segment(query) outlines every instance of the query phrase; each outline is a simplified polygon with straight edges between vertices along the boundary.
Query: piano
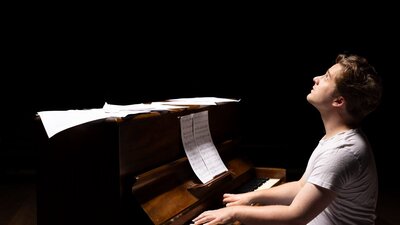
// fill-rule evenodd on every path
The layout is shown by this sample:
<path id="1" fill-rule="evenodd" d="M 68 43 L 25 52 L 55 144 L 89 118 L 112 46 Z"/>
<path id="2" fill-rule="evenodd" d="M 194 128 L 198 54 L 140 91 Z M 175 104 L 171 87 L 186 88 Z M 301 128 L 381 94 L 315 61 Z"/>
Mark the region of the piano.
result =
<path id="1" fill-rule="evenodd" d="M 190 224 L 192 219 L 205 210 L 222 207 L 222 193 L 235 192 L 256 179 L 274 179 L 278 181 L 275 185 L 285 181 L 287 171 L 283 168 L 254 167 L 251 161 L 242 150 L 241 145 L 242 130 L 240 122 L 242 118 L 240 103 L 231 102 L 208 106 L 193 106 L 183 109 L 147 113 L 121 118 L 115 117 L 93 121 L 70 128 L 48 138 L 39 117 L 36 118 L 38 129 L 37 135 L 39 155 L 37 195 L 37 221 L 39 225 L 104 224 L 110 225 L 123 224 L 179 225 Z M 185 154 L 180 135 L 180 116 L 208 110 L 210 131 L 215 146 L 228 170 L 205 184 L 201 183 L 192 169 Z"/>

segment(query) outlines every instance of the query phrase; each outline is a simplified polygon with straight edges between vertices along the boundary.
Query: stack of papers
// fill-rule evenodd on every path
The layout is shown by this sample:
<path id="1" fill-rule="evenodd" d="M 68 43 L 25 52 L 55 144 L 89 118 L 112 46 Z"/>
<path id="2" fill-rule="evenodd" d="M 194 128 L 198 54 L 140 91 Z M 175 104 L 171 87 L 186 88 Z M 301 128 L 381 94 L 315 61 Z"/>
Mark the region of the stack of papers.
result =
<path id="1" fill-rule="evenodd" d="M 186 108 L 192 105 L 215 105 L 222 102 L 238 102 L 239 100 L 211 97 L 202 97 L 198 98 L 192 98 L 172 99 L 165 102 L 155 102 L 147 104 L 116 105 L 105 103 L 103 107 L 98 109 L 76 110 L 52 111 L 44 111 L 38 112 L 47 134 L 49 138 L 62 131 L 75 126 L 95 120 L 111 117 L 126 117 L 127 115 L 131 115 L 144 113 L 148 113 L 152 111 L 158 111 L 169 110 L 179 108 Z"/>

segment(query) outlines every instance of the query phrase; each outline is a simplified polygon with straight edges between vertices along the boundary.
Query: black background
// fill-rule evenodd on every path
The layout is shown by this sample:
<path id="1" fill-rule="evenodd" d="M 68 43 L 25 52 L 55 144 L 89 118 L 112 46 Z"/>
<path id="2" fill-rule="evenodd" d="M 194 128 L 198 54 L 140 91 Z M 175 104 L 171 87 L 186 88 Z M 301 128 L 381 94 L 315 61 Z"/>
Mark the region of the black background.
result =
<path id="1" fill-rule="evenodd" d="M 61 13 L 57 10 L 47 13 L 32 13 L 27 16 L 13 14 L 6 18 L 3 46 L 3 67 L 1 84 L 2 110 L 0 162 L 1 173 L 6 175 L 35 169 L 37 152 L 33 147 L 33 132 L 32 121 L 37 111 L 100 108 L 106 102 L 116 104 L 129 104 L 162 100 L 170 98 L 208 96 L 240 98 L 244 109 L 245 144 L 251 147 L 249 153 L 257 164 L 268 166 L 283 166 L 298 176 L 305 167 L 309 156 L 324 132 L 317 110 L 307 103 L 306 97 L 313 85 L 313 77 L 324 73 L 332 65 L 337 54 L 346 52 L 360 54 L 368 58 L 383 78 L 384 94 L 381 106 L 367 118 L 363 126 L 374 148 L 382 188 L 393 188 L 391 181 L 397 173 L 398 127 L 398 96 L 397 89 L 399 57 L 399 39 L 396 33 L 396 19 L 390 11 L 381 12 L 373 6 L 366 10 L 331 12 L 321 9 L 315 14 L 297 13 L 296 8 L 272 15 L 273 7 L 260 10 L 220 8 L 213 10 L 164 11 L 160 8 L 155 12 L 148 8 L 142 14 L 140 7 L 128 12 L 117 12 L 99 11 L 87 9 L 81 12 L 70 11 Z M 377 18 L 378 12 L 384 15 Z"/>

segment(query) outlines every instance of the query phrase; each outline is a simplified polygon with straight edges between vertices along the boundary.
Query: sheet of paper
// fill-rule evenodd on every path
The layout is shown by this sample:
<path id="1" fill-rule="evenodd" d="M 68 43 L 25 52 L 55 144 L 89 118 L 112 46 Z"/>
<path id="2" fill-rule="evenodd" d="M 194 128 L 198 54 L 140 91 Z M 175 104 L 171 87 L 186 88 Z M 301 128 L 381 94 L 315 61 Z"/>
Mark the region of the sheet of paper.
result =
<path id="1" fill-rule="evenodd" d="M 193 114 L 189 115 L 183 116 L 180 119 L 182 143 L 183 143 L 184 149 L 187 156 L 190 164 L 197 177 L 204 183 L 205 183 L 213 178 L 212 174 L 211 174 L 206 165 L 202 157 L 198 147 L 195 140 L 193 129 Z"/>
<path id="2" fill-rule="evenodd" d="M 55 111 L 46 111 L 38 112 L 39 117 L 40 116 L 42 123 L 49 138 L 62 131 L 75 126 L 81 124 L 99 119 L 106 118 L 109 116 L 103 109 L 92 109 L 88 110 L 77 110 Z"/>
<path id="3" fill-rule="evenodd" d="M 227 170 L 212 140 L 208 120 L 208 111 L 204 111 L 202 112 L 196 113 L 184 116 L 182 116 L 180 120 L 181 124 L 181 135 L 184 148 L 190 164 L 195 173 L 200 180 L 204 183 L 206 183 L 211 180 L 216 176 Z"/>
<path id="4" fill-rule="evenodd" d="M 194 137 L 197 145 L 199 149 L 201 155 L 205 161 L 208 169 L 213 176 L 218 175 L 227 170 L 227 169 L 222 160 L 212 140 L 211 133 L 209 128 L 209 124 L 208 111 L 202 111 L 193 115 L 194 127 Z"/>

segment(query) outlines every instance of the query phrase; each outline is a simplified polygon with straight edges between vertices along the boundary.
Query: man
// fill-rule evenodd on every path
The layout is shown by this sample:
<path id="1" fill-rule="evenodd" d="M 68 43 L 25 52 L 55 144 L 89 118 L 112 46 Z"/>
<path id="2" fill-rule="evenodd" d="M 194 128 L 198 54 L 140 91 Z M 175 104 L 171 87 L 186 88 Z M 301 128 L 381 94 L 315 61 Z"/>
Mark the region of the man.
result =
<path id="1" fill-rule="evenodd" d="M 320 141 L 310 157 L 305 171 L 300 180 L 283 184 L 269 189 L 256 191 L 240 194 L 224 194 L 223 201 L 227 206 L 223 208 L 204 212 L 192 221 L 196 224 L 227 224 L 237 221 L 247 225 L 256 224 L 316 224 L 320 225 L 337 224 L 374 224 L 376 206 L 378 194 L 378 178 L 373 153 L 367 139 L 359 127 L 363 118 L 377 107 L 380 101 L 382 91 L 380 81 L 376 75 L 375 69 L 369 64 L 365 58 L 355 55 L 349 55 L 339 54 L 336 59 L 336 63 L 327 70 L 325 74 L 314 78 L 314 85 L 307 97 L 308 102 L 314 106 L 320 113 L 325 130 L 325 134 Z"/>

